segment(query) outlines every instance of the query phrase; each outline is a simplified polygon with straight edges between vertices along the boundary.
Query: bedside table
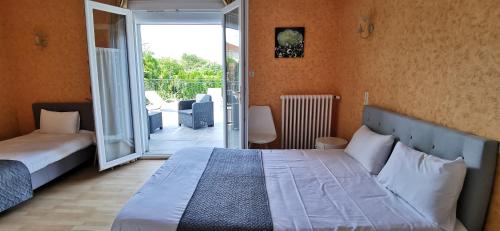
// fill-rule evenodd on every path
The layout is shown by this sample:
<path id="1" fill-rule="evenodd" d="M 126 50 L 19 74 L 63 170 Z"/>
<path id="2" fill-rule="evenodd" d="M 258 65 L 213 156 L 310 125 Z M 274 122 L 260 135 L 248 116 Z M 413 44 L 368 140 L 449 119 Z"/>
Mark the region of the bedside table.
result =
<path id="1" fill-rule="evenodd" d="M 316 138 L 316 149 L 324 150 L 329 149 L 344 149 L 347 145 L 348 141 L 345 139 L 338 137 L 320 137 Z"/>

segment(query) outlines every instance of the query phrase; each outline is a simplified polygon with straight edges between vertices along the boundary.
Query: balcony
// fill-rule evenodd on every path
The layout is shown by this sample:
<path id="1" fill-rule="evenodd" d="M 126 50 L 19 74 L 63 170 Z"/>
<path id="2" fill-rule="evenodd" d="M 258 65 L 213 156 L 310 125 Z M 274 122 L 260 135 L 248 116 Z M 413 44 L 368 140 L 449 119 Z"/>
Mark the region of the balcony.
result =
<path id="1" fill-rule="evenodd" d="M 147 103 L 146 106 L 149 111 L 155 111 L 161 113 L 163 125 L 163 129 L 159 129 L 150 134 L 149 139 L 149 150 L 148 154 L 152 155 L 159 154 L 172 154 L 181 149 L 187 147 L 223 147 L 223 108 L 221 92 L 221 83 L 217 81 L 187 81 L 176 79 L 144 79 Z M 184 125 L 178 126 L 178 101 L 186 99 L 194 99 L 197 94 L 210 94 L 214 103 L 214 127 L 207 127 L 195 130 Z"/>

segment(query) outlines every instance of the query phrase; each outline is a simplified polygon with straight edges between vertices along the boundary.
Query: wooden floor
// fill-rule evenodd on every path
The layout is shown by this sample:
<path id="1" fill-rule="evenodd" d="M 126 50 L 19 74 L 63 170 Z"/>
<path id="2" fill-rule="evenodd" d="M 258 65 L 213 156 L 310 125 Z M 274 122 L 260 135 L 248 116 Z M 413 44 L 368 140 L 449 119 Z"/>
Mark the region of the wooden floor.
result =
<path id="1" fill-rule="evenodd" d="M 35 191 L 35 197 L 4 214 L 0 215 L 0 230 L 16 231 L 21 230 L 32 231 L 87 230 L 104 230 L 109 231 L 114 218 L 125 203 L 165 161 L 163 160 L 140 160 L 136 162 L 100 173 L 91 167 L 83 168 L 64 176 L 40 189 Z"/>

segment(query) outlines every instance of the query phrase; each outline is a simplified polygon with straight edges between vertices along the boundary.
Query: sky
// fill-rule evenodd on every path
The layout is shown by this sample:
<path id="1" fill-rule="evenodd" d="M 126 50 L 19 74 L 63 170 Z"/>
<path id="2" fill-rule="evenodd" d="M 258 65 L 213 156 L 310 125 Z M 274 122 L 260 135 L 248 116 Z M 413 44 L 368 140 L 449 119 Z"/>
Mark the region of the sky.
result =
<path id="1" fill-rule="evenodd" d="M 142 44 L 154 53 L 154 57 L 169 57 L 179 59 L 184 53 L 195 54 L 201 57 L 220 64 L 222 61 L 222 29 L 220 25 L 141 25 L 141 34 Z M 230 29 L 227 33 L 228 42 L 234 44 L 238 44 L 238 31 Z"/>

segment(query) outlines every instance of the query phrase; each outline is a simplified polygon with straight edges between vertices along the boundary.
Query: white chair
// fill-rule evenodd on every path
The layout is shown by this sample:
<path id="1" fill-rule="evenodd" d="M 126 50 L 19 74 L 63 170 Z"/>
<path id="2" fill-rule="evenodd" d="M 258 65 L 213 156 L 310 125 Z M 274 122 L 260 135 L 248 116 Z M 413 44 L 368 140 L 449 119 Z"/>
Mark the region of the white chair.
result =
<path id="1" fill-rule="evenodd" d="M 267 148 L 269 143 L 273 142 L 277 137 L 277 135 L 272 115 L 271 110 L 269 106 L 251 106 L 249 110 L 248 133 L 249 137 L 248 138 L 250 144 L 258 144 L 260 145 L 264 144 Z"/>

